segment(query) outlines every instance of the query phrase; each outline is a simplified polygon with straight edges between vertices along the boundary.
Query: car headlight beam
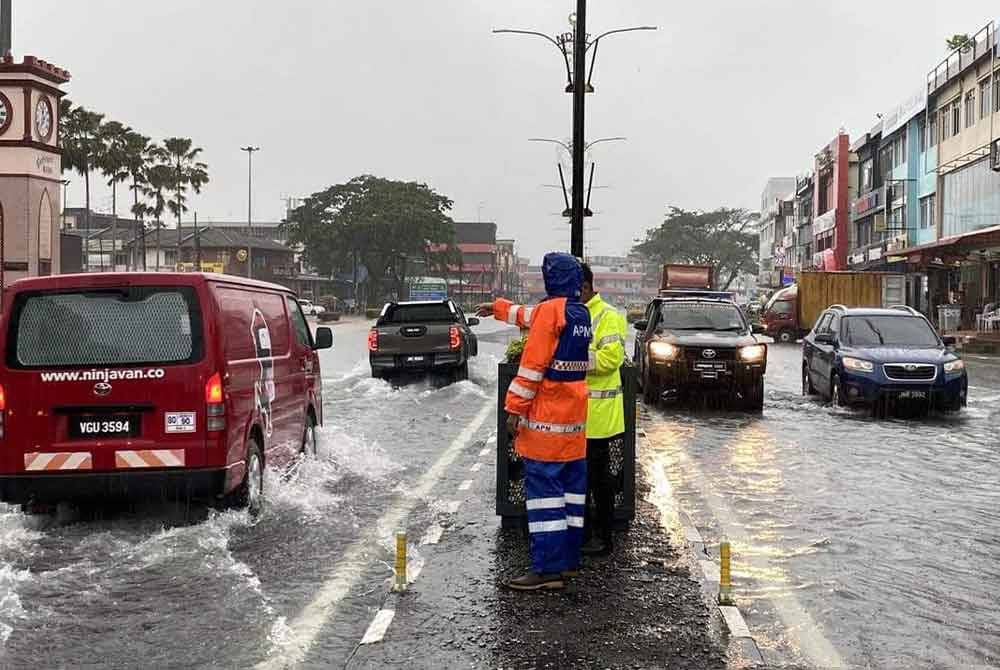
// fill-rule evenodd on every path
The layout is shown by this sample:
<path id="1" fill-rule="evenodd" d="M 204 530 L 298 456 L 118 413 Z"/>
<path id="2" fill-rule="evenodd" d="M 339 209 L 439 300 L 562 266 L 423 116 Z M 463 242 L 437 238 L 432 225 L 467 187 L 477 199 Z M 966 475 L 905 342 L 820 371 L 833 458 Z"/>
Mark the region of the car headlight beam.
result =
<path id="1" fill-rule="evenodd" d="M 679 353 L 679 349 L 674 345 L 666 342 L 654 341 L 649 344 L 649 353 L 654 359 L 666 361 L 676 359 Z"/>
<path id="2" fill-rule="evenodd" d="M 848 357 L 844 357 L 842 362 L 845 368 L 852 371 L 871 372 L 874 370 L 874 364 L 869 361 Z"/>
<path id="3" fill-rule="evenodd" d="M 766 346 L 758 344 L 744 347 L 739 350 L 739 354 L 742 361 L 747 362 L 758 362 L 764 359 L 766 355 Z"/>

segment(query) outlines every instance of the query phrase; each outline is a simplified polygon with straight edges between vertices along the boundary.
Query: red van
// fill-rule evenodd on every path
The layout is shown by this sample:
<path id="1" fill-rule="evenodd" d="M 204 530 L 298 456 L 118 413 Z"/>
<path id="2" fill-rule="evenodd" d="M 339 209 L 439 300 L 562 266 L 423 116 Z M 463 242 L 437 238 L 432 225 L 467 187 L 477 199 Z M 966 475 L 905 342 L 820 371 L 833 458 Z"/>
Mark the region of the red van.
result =
<path id="1" fill-rule="evenodd" d="M 13 283 L 4 295 L 0 343 L 0 501 L 40 505 L 84 499 L 133 498 L 172 498 L 226 501 L 259 512 L 263 499 L 263 467 L 284 468 L 303 453 L 315 452 L 315 429 L 323 421 L 320 370 L 317 350 L 332 347 L 332 330 L 319 327 L 314 339 L 294 294 L 284 287 L 230 276 L 202 274 L 108 273 L 27 279 Z"/>

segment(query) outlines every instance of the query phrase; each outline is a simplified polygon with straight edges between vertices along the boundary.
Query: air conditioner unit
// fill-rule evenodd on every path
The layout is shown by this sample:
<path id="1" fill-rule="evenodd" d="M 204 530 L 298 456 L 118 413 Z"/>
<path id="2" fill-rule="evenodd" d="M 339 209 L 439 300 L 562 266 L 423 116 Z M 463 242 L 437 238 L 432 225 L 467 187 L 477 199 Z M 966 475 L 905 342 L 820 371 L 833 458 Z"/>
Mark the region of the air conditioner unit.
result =
<path id="1" fill-rule="evenodd" d="M 994 171 L 1000 172 L 1000 139 L 993 141 L 991 148 L 991 166 Z"/>

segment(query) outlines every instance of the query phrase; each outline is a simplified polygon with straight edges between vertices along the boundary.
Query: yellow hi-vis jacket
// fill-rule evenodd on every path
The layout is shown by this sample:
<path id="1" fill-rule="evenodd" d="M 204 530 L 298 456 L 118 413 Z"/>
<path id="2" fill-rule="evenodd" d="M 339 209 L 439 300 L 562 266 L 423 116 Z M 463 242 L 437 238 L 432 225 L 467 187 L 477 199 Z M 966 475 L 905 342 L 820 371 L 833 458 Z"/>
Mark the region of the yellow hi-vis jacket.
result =
<path id="1" fill-rule="evenodd" d="M 590 363 L 586 380 L 589 394 L 586 434 L 588 439 L 601 439 L 617 436 L 625 432 L 624 398 L 620 370 L 625 358 L 626 330 L 626 321 L 616 309 L 605 302 L 598 293 L 586 305 L 590 313 L 593 333 L 589 351 Z"/>

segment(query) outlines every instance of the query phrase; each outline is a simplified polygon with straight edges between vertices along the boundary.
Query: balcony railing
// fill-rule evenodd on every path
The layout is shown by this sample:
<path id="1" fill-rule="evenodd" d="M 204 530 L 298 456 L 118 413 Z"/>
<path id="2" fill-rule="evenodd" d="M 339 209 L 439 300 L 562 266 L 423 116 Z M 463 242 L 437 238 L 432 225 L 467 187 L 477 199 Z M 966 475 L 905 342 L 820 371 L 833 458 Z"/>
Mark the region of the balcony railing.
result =
<path id="1" fill-rule="evenodd" d="M 996 26 L 991 23 L 977 33 L 972 39 L 972 44 L 968 48 L 955 50 L 933 70 L 928 74 L 927 83 L 928 95 L 933 94 L 967 69 L 984 56 L 991 53 L 996 46 Z"/>

